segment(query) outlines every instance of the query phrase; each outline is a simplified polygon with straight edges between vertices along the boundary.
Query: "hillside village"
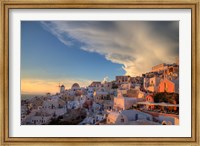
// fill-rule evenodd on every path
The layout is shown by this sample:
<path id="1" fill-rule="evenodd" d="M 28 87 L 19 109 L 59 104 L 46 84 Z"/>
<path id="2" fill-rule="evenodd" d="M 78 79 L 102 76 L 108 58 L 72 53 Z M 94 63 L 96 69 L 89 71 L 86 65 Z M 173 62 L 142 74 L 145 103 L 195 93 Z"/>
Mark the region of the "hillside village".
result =
<path id="1" fill-rule="evenodd" d="M 21 100 L 21 124 L 24 125 L 178 125 L 179 123 L 179 63 L 169 64 L 164 63 L 152 67 L 150 71 L 139 76 L 134 77 L 130 76 L 116 76 L 115 81 L 103 81 L 105 82 L 95 81 L 86 87 L 80 87 L 78 83 L 73 84 L 70 89 L 65 89 L 64 85 L 60 85 L 60 92 L 52 96 L 50 92 L 43 96 L 38 96 L 23 100 Z"/>

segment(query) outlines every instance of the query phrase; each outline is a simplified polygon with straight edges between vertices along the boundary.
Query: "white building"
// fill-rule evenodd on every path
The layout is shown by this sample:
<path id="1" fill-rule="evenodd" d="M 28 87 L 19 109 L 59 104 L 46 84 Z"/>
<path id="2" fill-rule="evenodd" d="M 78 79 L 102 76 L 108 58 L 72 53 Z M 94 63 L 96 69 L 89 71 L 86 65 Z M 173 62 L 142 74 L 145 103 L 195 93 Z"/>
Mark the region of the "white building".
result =
<path id="1" fill-rule="evenodd" d="M 113 111 L 109 113 L 107 117 L 106 123 L 109 124 L 114 124 L 119 125 L 117 124 L 127 123 L 128 121 L 127 117 L 124 115 L 123 115 L 119 112 L 117 112 Z"/>
<path id="2" fill-rule="evenodd" d="M 140 111 L 136 110 L 124 110 L 120 112 L 113 111 L 108 114 L 107 119 L 107 124 L 123 125 L 125 125 L 131 122 L 136 121 L 152 121 L 153 119 L 152 115 L 144 113 Z"/>
<path id="3" fill-rule="evenodd" d="M 171 117 L 167 116 L 159 115 L 158 119 L 161 124 L 164 125 L 179 125 L 179 118 L 177 117 Z"/>
<path id="4" fill-rule="evenodd" d="M 67 112 L 66 103 L 65 101 L 61 99 L 57 96 L 52 96 L 52 98 L 47 100 L 43 102 L 43 105 L 37 110 L 47 114 L 51 115 L 55 115 L 56 117 L 64 114 Z"/>
<path id="5" fill-rule="evenodd" d="M 120 89 L 125 90 L 129 90 L 131 87 L 131 83 L 123 83 L 122 85 L 121 83 Z"/>
<path id="6" fill-rule="evenodd" d="M 89 97 L 93 97 L 94 91 L 95 91 L 95 87 L 88 87 L 87 90 L 87 96 Z"/>
<path id="7" fill-rule="evenodd" d="M 95 91 L 93 95 L 95 100 L 95 102 L 101 102 L 105 100 L 110 100 L 108 99 L 109 93 L 106 91 L 105 91 L 102 89 L 103 90 Z"/>
<path id="8" fill-rule="evenodd" d="M 100 112 L 100 111 L 102 107 L 102 105 L 94 102 L 93 103 L 92 107 L 93 113 L 97 113 Z"/>
<path id="9" fill-rule="evenodd" d="M 81 101 L 74 100 L 76 101 L 68 101 L 67 106 L 68 109 L 77 109 L 83 106 L 82 105 L 80 102 Z"/>
<path id="10" fill-rule="evenodd" d="M 138 103 L 137 102 L 137 98 L 127 97 L 123 97 L 123 96 L 121 92 L 119 92 L 117 97 L 115 98 L 114 99 L 114 107 L 113 108 L 117 110 L 123 110 L 131 108 L 133 105 L 134 104 Z"/>
<path id="11" fill-rule="evenodd" d="M 86 125 L 92 125 L 97 124 L 106 118 L 105 117 L 104 115 L 96 114 L 97 115 L 90 116 L 85 118 L 80 124 L 81 125 L 85 124 Z"/>
<path id="12" fill-rule="evenodd" d="M 52 109 L 61 108 L 65 106 L 66 104 L 66 102 L 58 97 L 55 96 L 53 97 L 52 98 L 47 100 L 43 102 L 42 108 L 45 109 Z"/>

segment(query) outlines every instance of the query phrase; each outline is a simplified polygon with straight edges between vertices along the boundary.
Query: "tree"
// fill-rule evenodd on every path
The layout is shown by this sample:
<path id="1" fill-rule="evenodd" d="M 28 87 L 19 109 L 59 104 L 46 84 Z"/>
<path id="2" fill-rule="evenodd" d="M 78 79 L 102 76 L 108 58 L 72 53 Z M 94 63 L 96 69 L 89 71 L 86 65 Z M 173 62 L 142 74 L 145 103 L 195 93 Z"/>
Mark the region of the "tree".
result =
<path id="1" fill-rule="evenodd" d="M 156 103 L 162 103 L 160 102 L 171 103 L 172 104 L 177 103 L 178 105 L 179 101 L 179 94 L 175 93 L 171 93 L 163 92 L 161 93 L 157 93 L 153 96 L 155 104 Z"/>
<path id="2" fill-rule="evenodd" d="M 112 85 L 112 89 L 117 89 L 118 88 L 118 84 L 117 86 L 114 82 Z"/>

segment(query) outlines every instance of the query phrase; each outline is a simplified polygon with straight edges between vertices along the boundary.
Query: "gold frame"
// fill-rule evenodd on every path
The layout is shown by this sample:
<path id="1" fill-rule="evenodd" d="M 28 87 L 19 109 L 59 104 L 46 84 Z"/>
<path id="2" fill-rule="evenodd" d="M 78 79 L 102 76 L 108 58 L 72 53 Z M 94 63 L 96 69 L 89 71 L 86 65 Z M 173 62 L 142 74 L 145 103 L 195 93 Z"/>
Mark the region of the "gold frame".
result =
<path id="1" fill-rule="evenodd" d="M 199 126 L 198 122 L 200 109 L 199 105 L 199 90 L 198 92 L 199 84 L 199 65 L 200 67 L 199 57 L 200 53 L 199 49 L 199 4 L 200 0 L 170 0 L 158 1 L 144 0 L 140 1 L 134 0 L 125 0 L 127 1 L 119 0 L 96 0 L 95 2 L 91 0 L 82 1 L 80 0 L 77 1 L 69 0 L 66 1 L 62 0 L 53 1 L 49 0 L 31 0 L 27 1 L 23 0 L 1 0 L 1 34 L 0 65 L 2 68 L 0 71 L 0 86 L 1 114 L 0 118 L 1 124 L 1 137 L 0 135 L 2 145 L 19 145 L 24 144 L 28 145 L 32 144 L 43 145 L 55 144 L 72 145 L 72 144 L 79 145 L 119 145 L 123 144 L 142 145 L 159 145 L 163 144 L 168 145 L 199 145 Z M 69 8 L 123 8 L 127 9 L 134 8 L 139 8 L 150 9 L 148 8 L 173 9 L 177 8 L 180 9 L 192 9 L 192 75 L 192 129 L 192 137 L 188 138 L 149 138 L 110 138 L 106 137 L 102 138 L 40 138 L 31 138 L 9 137 L 8 100 L 8 82 L 9 84 L 8 75 L 8 60 L 9 56 L 8 51 L 9 44 L 8 27 L 9 23 L 8 20 L 9 10 L 15 8 Z"/>

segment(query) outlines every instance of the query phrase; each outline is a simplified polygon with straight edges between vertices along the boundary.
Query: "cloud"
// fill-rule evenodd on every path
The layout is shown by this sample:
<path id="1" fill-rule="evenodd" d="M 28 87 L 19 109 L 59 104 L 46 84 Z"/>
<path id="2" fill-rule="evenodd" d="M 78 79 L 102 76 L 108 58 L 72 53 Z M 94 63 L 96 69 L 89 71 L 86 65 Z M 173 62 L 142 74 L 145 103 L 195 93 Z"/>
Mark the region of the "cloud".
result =
<path id="1" fill-rule="evenodd" d="M 178 21 L 113 21 L 53 21 L 49 22 L 45 21 L 46 22 L 42 22 L 43 27 L 57 37 L 60 41 L 66 45 L 73 45 L 77 41 L 81 43 L 82 45 L 80 49 L 90 52 L 94 52 L 102 55 L 108 60 L 114 63 L 121 64 L 127 75 L 135 76 L 150 71 L 152 66 L 165 62 L 166 63 L 173 63 L 178 56 L 179 52 L 179 25 Z"/>

